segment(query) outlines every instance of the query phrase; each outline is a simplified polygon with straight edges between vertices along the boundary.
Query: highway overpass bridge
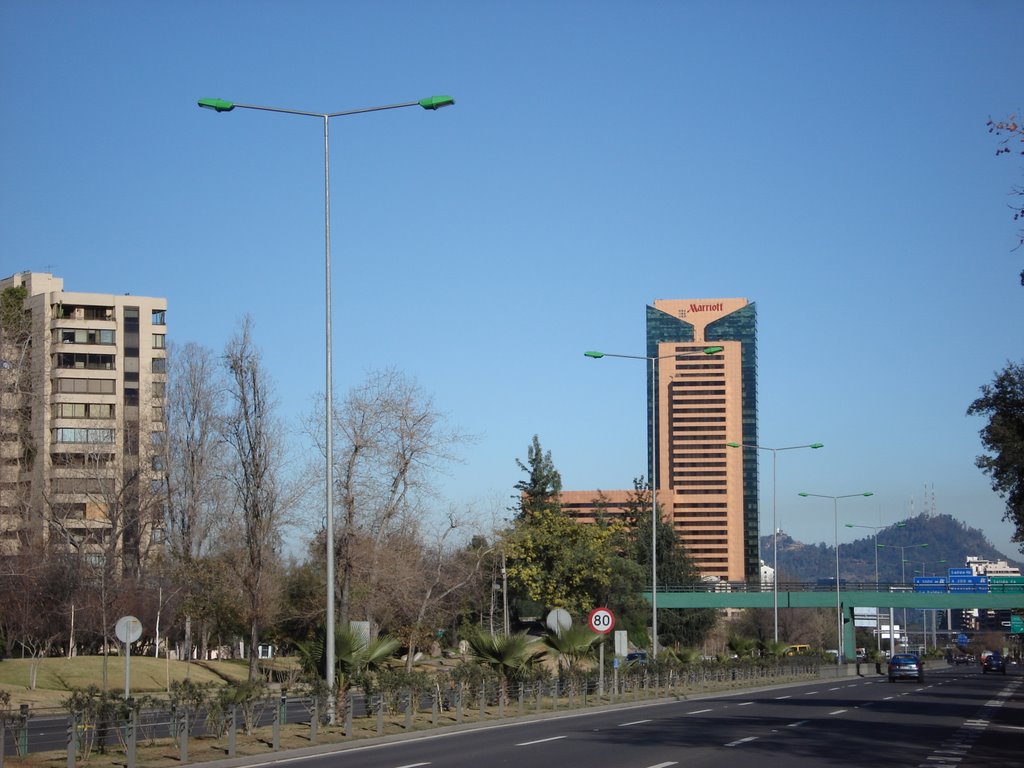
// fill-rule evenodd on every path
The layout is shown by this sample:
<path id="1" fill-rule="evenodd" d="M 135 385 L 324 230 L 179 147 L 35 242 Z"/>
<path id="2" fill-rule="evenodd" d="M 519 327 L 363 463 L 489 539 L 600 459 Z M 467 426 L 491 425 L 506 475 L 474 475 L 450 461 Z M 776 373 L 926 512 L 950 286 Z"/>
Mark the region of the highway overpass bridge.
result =
<path id="1" fill-rule="evenodd" d="M 855 655 L 853 608 L 899 608 L 933 610 L 967 610 L 972 609 L 1001 610 L 1024 609 L 1024 585 L 1006 585 L 997 591 L 985 592 L 914 591 L 912 587 L 901 585 L 846 585 L 841 583 L 837 597 L 836 587 L 817 584 L 780 584 L 777 596 L 779 610 L 791 608 L 818 608 L 841 609 L 844 619 L 843 657 L 851 660 Z M 775 596 L 770 584 L 723 583 L 719 584 L 701 584 L 678 587 L 659 587 L 657 601 L 659 610 L 689 608 L 773 608 Z M 643 597 L 650 603 L 652 593 L 646 592 Z"/>

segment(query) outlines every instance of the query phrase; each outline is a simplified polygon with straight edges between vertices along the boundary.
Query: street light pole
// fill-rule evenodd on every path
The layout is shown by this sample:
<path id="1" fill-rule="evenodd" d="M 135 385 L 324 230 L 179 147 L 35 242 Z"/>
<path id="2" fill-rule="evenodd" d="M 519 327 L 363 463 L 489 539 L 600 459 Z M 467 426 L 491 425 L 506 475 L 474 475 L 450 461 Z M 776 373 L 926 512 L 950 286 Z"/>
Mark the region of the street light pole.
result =
<path id="1" fill-rule="evenodd" d="M 739 447 L 770 451 L 772 455 L 772 483 L 773 487 L 772 506 L 773 577 L 773 617 L 774 629 L 773 638 L 775 643 L 779 643 L 778 600 L 778 578 L 777 535 L 777 452 L 804 448 L 817 449 L 824 447 L 822 443 L 815 443 L 803 445 L 780 447 L 770 447 L 753 444 L 730 442 L 726 446 L 735 448 Z"/>
<path id="2" fill-rule="evenodd" d="M 873 531 L 875 569 L 875 591 L 878 592 L 880 588 L 879 576 L 878 545 L 877 539 L 878 531 L 890 527 L 904 527 L 905 523 L 897 523 L 892 526 L 870 526 L 846 523 L 844 527 L 853 528 L 862 528 L 869 529 Z M 882 649 L 881 642 L 881 632 L 880 615 L 878 607 L 875 608 L 876 618 L 876 634 L 877 648 L 880 653 Z"/>
<path id="3" fill-rule="evenodd" d="M 845 655 L 845 648 L 843 632 L 843 622 L 840 592 L 840 577 L 838 531 L 838 500 L 845 498 L 862 497 L 871 497 L 874 492 L 865 492 L 835 496 L 820 494 L 801 492 L 797 495 L 804 497 L 815 497 L 833 500 L 834 510 L 834 538 L 836 571 L 835 569 L 836 593 L 837 637 L 837 662 L 842 665 Z"/>
<path id="4" fill-rule="evenodd" d="M 909 545 L 890 545 L 878 544 L 878 548 L 891 548 L 900 550 L 901 568 L 901 584 L 905 589 L 906 585 L 905 564 L 906 560 L 905 553 L 906 549 L 922 547 L 929 547 L 928 543 L 918 543 Z M 907 631 L 907 609 L 904 607 L 904 631 Z M 894 634 L 890 625 L 890 635 Z M 895 654 L 895 648 L 889 649 Z"/>
<path id="5" fill-rule="evenodd" d="M 656 393 L 655 378 L 657 361 L 664 359 L 675 359 L 716 354 L 724 351 L 722 346 L 710 346 L 685 352 L 659 356 L 645 356 L 618 354 L 590 351 L 584 352 L 585 356 L 594 359 L 609 357 L 644 360 L 648 361 L 650 368 L 651 391 L 650 396 L 651 464 L 651 476 L 649 482 L 651 493 L 651 548 L 652 622 L 652 658 L 656 659 L 658 646 L 657 579 L 657 468 L 658 447 L 656 437 Z"/>
<path id="6" fill-rule="evenodd" d="M 326 470 L 325 493 L 326 585 L 326 647 L 325 652 L 326 682 L 330 693 L 331 705 L 329 710 L 332 724 L 334 720 L 335 614 L 333 504 L 333 448 L 332 425 L 333 412 L 332 351 L 332 324 L 330 204 L 329 123 L 331 118 L 417 106 L 432 111 L 455 103 L 451 96 L 433 96 L 416 101 L 328 113 L 321 113 L 275 107 L 241 104 L 217 98 L 203 98 L 196 101 L 199 107 L 220 113 L 229 112 L 237 108 L 321 118 L 323 125 L 324 167 L 325 321 L 325 454 Z"/>

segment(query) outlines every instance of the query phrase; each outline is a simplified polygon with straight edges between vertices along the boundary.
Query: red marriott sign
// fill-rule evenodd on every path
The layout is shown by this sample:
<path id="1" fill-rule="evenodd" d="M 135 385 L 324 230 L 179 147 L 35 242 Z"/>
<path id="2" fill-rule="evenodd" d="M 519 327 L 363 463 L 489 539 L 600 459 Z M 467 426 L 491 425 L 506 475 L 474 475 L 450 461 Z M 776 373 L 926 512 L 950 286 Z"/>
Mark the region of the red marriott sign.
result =
<path id="1" fill-rule="evenodd" d="M 719 311 L 724 311 L 723 302 L 715 302 L 717 303 L 701 304 L 692 303 L 689 305 L 688 312 Z"/>

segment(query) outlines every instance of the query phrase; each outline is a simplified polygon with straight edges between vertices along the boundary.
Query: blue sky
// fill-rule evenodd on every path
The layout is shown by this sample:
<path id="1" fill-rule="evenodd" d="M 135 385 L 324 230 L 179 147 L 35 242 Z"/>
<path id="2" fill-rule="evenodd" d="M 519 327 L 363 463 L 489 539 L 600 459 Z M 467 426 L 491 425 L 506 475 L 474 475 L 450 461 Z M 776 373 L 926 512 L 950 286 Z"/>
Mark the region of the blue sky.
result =
<path id="1" fill-rule="evenodd" d="M 805 542 L 833 541 L 831 503 L 796 497 L 798 491 L 836 495 L 871 490 L 875 497 L 841 502 L 841 522 L 881 525 L 923 510 L 926 489 L 936 508 L 983 530 L 1007 555 L 1017 554 L 997 496 L 974 465 L 981 423 L 964 410 L 1008 360 L 1021 360 L 1024 296 L 1007 191 L 1022 178 L 1020 160 L 997 156 L 984 122 L 1021 110 L 1019 58 L 1024 5 L 1019 2 L 225 2 L 59 2 L 8 0 L 0 5 L 0 257 L 3 271 L 53 271 L 69 290 L 167 296 L 171 337 L 221 349 L 243 315 L 250 312 L 286 418 L 297 421 L 323 389 L 323 223 L 321 123 L 315 119 L 246 111 L 218 114 L 195 107 L 200 96 L 328 113 L 451 93 L 457 106 L 434 113 L 412 108 L 331 121 L 335 382 L 339 396 L 374 369 L 394 366 L 416 379 L 456 425 L 480 438 L 440 484 L 448 500 L 485 510 L 506 507 L 533 433 L 550 450 L 567 489 L 626 488 L 646 465 L 646 383 L 644 365 L 584 359 L 583 350 L 643 353 L 645 305 L 657 298 L 746 297 L 759 306 L 760 441 L 775 447 L 821 441 L 826 449 L 779 455 L 780 527 Z M 764 533 L 770 532 L 770 456 L 763 456 Z"/>

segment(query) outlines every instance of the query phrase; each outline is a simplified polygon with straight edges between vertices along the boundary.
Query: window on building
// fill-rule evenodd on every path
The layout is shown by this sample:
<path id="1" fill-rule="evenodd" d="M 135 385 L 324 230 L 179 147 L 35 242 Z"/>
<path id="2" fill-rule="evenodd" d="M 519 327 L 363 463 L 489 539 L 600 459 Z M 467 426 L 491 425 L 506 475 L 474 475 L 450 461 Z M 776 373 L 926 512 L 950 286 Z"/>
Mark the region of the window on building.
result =
<path id="1" fill-rule="evenodd" d="M 60 443 L 114 443 L 114 430 L 110 429 L 80 428 L 58 428 L 54 430 L 54 441 Z"/>
<path id="2" fill-rule="evenodd" d="M 161 381 L 155 381 L 152 385 L 152 393 L 155 398 L 164 398 L 166 391 L 166 386 L 165 382 Z"/>
<path id="3" fill-rule="evenodd" d="M 160 357 L 154 357 L 152 360 L 152 373 L 158 374 L 162 374 L 166 373 L 166 358 Z"/>
<path id="4" fill-rule="evenodd" d="M 115 381 L 111 379 L 90 379 L 62 377 L 55 380 L 55 388 L 57 392 L 69 394 L 115 394 Z"/>
<path id="5" fill-rule="evenodd" d="M 163 334 L 152 334 L 152 345 L 154 349 L 166 349 L 166 336 Z"/>
<path id="6" fill-rule="evenodd" d="M 108 419 L 113 418 L 113 405 L 105 403 L 58 403 L 55 407 L 55 415 L 60 418 L 75 418 Z"/>
<path id="7" fill-rule="evenodd" d="M 55 367 L 67 369 L 106 370 L 113 370 L 115 367 L 114 363 L 115 355 L 75 353 L 58 352 L 55 356 Z"/>
<path id="8" fill-rule="evenodd" d="M 153 325 L 166 325 L 166 310 L 152 310 L 152 319 L 151 321 Z"/>

